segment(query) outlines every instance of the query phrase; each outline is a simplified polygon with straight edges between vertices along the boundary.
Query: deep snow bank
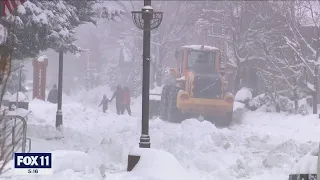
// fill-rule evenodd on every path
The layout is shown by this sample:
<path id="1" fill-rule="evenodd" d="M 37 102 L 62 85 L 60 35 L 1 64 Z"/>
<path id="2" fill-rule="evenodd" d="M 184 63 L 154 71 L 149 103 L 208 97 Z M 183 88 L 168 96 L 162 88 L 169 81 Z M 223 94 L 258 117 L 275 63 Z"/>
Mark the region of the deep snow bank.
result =
<path id="1" fill-rule="evenodd" d="M 173 155 L 167 152 L 155 149 L 141 148 L 136 148 L 129 154 L 133 155 L 137 155 L 141 157 L 138 163 L 131 172 L 127 172 L 118 174 L 114 174 L 107 177 L 110 180 L 134 180 L 138 179 L 153 180 L 166 180 L 170 179 L 181 180 L 193 180 L 197 178 L 191 176 L 181 165 L 176 159 Z"/>
<path id="2" fill-rule="evenodd" d="M 296 161 L 306 154 L 314 145 L 320 135 L 319 129 L 320 123 L 316 116 L 287 116 L 283 114 L 255 112 L 245 112 L 242 124 L 222 129 L 218 129 L 212 124 L 206 121 L 201 122 L 195 119 L 189 119 L 179 124 L 170 124 L 158 119 L 150 120 L 150 134 L 152 147 L 158 149 L 166 151 L 172 154 L 190 174 L 201 180 L 226 179 L 247 179 L 252 180 L 287 179 Z M 115 174 L 121 174 L 126 168 L 127 158 L 130 149 L 138 144 L 141 131 L 141 117 L 119 116 L 111 111 L 106 115 L 89 106 L 67 100 L 63 105 L 64 130 L 63 134 L 55 130 L 55 123 L 56 105 L 34 99 L 30 104 L 30 109 L 33 113 L 29 115 L 28 136 L 32 138 L 32 152 L 43 152 L 59 150 L 85 151 L 96 164 L 102 164 L 107 179 Z M 98 174 L 94 171 L 76 172 L 72 169 L 57 171 L 53 179 L 98 179 Z M 137 109 L 141 110 L 139 105 Z"/>
<path id="3" fill-rule="evenodd" d="M 317 174 L 318 158 L 319 146 L 317 146 L 313 149 L 307 154 L 302 158 L 299 161 L 294 167 L 292 172 L 290 173 L 295 174 Z"/>
<path id="4" fill-rule="evenodd" d="M 52 155 L 52 161 L 54 162 L 53 167 L 53 172 L 55 173 L 70 169 L 76 172 L 80 172 L 88 170 L 93 171 L 96 164 L 91 157 L 87 153 L 79 151 L 74 151 L 58 150 L 54 150 L 56 151 L 51 151 Z"/>

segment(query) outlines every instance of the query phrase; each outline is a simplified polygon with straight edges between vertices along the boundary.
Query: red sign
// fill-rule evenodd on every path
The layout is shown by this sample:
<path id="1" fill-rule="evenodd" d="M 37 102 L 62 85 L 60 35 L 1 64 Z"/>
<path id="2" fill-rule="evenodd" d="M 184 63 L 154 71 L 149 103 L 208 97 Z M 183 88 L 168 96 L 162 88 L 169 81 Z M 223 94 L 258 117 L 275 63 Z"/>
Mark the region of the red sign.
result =
<path id="1" fill-rule="evenodd" d="M 36 98 L 45 101 L 46 79 L 46 71 L 48 64 L 48 59 L 44 57 L 39 57 L 41 58 L 35 59 L 33 61 L 33 67 L 34 71 L 33 76 L 33 99 Z"/>
<path id="2" fill-rule="evenodd" d="M 0 16 L 6 16 L 12 13 L 17 7 L 25 2 L 25 0 L 1 0 L 0 5 Z"/>

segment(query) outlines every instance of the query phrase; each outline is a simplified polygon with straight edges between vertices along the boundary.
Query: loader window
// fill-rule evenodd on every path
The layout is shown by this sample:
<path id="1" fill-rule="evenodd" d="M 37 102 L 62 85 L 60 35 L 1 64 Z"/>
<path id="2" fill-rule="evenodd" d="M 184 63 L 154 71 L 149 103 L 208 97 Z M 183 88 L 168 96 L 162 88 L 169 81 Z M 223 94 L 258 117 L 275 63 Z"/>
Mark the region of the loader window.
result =
<path id="1" fill-rule="evenodd" d="M 193 67 L 194 65 L 198 63 L 201 64 L 211 64 L 209 65 L 213 68 L 215 68 L 215 64 L 216 54 L 215 52 L 207 51 L 201 51 L 191 50 L 193 51 L 188 51 L 188 67 L 189 69 Z"/>
<path id="2" fill-rule="evenodd" d="M 181 75 L 182 74 L 183 68 L 182 52 L 180 51 L 176 51 L 175 55 L 176 59 L 176 60 L 178 71 Z"/>

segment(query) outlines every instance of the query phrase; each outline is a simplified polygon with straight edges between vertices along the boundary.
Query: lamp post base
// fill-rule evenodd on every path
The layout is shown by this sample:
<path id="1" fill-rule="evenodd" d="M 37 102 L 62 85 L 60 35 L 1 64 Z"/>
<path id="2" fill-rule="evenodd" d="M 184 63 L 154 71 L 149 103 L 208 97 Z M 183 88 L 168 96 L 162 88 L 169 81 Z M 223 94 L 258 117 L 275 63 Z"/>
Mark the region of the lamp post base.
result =
<path id="1" fill-rule="evenodd" d="M 56 128 L 60 127 L 63 123 L 63 118 L 62 111 L 60 110 L 58 110 L 56 114 Z"/>
<path id="2" fill-rule="evenodd" d="M 150 148 L 151 146 L 150 140 L 150 136 L 148 135 L 143 134 L 140 136 L 140 140 L 139 147 L 142 148 Z"/>
<path id="3" fill-rule="evenodd" d="M 134 155 L 130 155 L 129 153 L 128 158 L 128 162 L 127 171 L 132 171 L 135 166 L 136 166 L 140 159 L 140 156 Z"/>

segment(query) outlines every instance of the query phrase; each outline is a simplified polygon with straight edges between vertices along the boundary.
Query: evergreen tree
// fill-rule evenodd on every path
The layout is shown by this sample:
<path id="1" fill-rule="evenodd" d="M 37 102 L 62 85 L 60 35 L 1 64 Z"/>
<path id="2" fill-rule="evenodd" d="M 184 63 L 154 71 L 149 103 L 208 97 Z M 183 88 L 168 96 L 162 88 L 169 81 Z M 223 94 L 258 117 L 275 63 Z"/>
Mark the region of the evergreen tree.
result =
<path id="1" fill-rule="evenodd" d="M 23 6 L 19 6 L 15 18 L 11 15 L 6 18 L 1 19 L 0 23 L 6 27 L 15 27 L 15 40 L 14 47 L 15 45 L 14 58 L 17 59 L 22 59 L 30 57 L 33 58 L 37 56 L 40 52 L 48 49 L 52 49 L 58 51 L 62 48 L 64 52 L 68 52 L 75 53 L 82 50 L 74 44 L 75 38 L 75 33 L 74 29 L 78 26 L 85 23 L 96 23 L 96 19 L 99 17 L 104 17 L 112 20 L 114 16 L 118 16 L 124 12 L 120 11 L 109 12 L 104 8 L 100 8 L 103 6 L 95 6 L 98 2 L 97 0 L 85 1 L 63 1 L 59 0 L 45 1 L 29 0 L 24 3 Z M 111 14 L 109 16 L 103 15 L 107 13 Z"/>

